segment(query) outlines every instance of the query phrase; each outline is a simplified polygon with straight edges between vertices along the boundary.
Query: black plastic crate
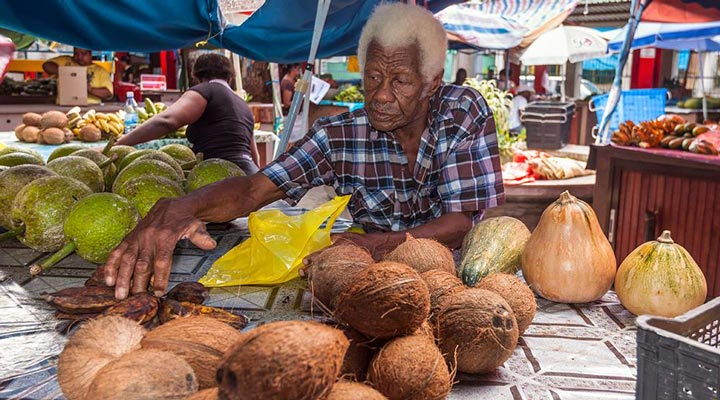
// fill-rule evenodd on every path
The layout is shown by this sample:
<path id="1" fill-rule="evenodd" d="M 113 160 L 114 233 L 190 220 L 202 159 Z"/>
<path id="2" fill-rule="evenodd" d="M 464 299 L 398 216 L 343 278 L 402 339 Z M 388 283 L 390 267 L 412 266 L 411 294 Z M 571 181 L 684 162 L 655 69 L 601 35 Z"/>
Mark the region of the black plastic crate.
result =
<path id="1" fill-rule="evenodd" d="M 672 319 L 650 316 L 641 316 L 637 318 L 637 356 L 638 364 L 636 394 L 637 399 L 648 400 L 691 399 L 695 400 L 718 399 L 718 387 L 720 383 L 720 320 L 720 297 L 713 300 L 678 317 Z"/>
<path id="2" fill-rule="evenodd" d="M 528 104 L 523 113 L 521 118 L 526 128 L 527 136 L 527 147 L 531 149 L 558 149 L 563 147 L 569 143 L 571 121 L 575 110 L 575 104 L 571 102 L 537 101 Z"/>

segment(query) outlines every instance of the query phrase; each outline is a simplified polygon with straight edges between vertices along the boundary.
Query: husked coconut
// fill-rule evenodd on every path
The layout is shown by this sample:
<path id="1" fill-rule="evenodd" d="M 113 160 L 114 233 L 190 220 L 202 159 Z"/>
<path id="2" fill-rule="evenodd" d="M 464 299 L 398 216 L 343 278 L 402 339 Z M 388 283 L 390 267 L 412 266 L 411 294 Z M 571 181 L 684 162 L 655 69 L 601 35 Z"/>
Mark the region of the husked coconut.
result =
<path id="1" fill-rule="evenodd" d="M 480 374 L 492 372 L 510 357 L 517 344 L 518 336 L 518 329 L 515 317 L 510 306 L 500 295 L 487 290 L 475 288 L 470 288 L 463 291 L 450 295 L 442 307 L 437 318 L 438 332 L 438 344 L 449 364 L 455 365 L 458 372 L 474 374 Z"/>
<path id="2" fill-rule="evenodd" d="M 349 344 L 342 332 L 329 326 L 310 321 L 281 321 L 267 324 L 244 333 L 226 354 L 217 375 L 220 398 L 228 400 L 263 400 L 267 399 L 284 400 L 310 400 L 326 398 L 339 374 L 344 355 Z"/>
<path id="3" fill-rule="evenodd" d="M 86 396 L 89 388 L 97 373 L 108 364 L 129 352 L 139 349 L 141 340 L 146 330 L 135 321 L 117 316 L 108 316 L 90 320 L 78 329 L 69 339 L 59 357 L 57 367 L 57 376 L 60 387 L 65 397 L 69 400 L 82 400 L 91 398 Z"/>
<path id="4" fill-rule="evenodd" d="M 389 338 L 414 332 L 428 318 L 430 304 L 428 288 L 416 270 L 404 264 L 388 261 L 373 264 L 355 274 L 348 288 L 341 293 L 338 297 L 335 317 L 342 322 L 346 323 L 366 336 L 373 338 Z"/>
<path id="5" fill-rule="evenodd" d="M 344 379 L 361 382 L 365 381 L 366 372 L 373 357 L 377 350 L 377 344 L 349 326 L 340 325 L 336 328 L 341 330 L 345 335 L 349 342 L 349 346 L 345 354 L 342 365 L 341 374 Z"/>
<path id="6" fill-rule="evenodd" d="M 369 386 L 361 383 L 345 381 L 341 381 L 334 384 L 326 400 L 388 400 L 385 396 L 376 390 Z"/>
<path id="7" fill-rule="evenodd" d="M 425 336 L 419 335 L 413 335 L 393 339 L 382 348 L 372 361 L 368 376 L 369 380 L 375 388 L 391 400 L 433 400 L 446 398 L 452 388 L 452 377 L 441 352 L 435 344 Z"/>
<path id="8" fill-rule="evenodd" d="M 190 396 L 186 400 L 219 400 L 219 393 L 217 387 L 212 387 L 214 388 L 204 389 L 199 391 Z"/>
<path id="9" fill-rule="evenodd" d="M 39 128 L 41 126 L 41 122 L 42 116 L 39 114 L 30 112 L 28 113 L 23 114 L 22 119 L 23 124 L 24 124 L 28 126 L 34 126 Z"/>
<path id="10" fill-rule="evenodd" d="M 173 354 L 157 350 L 151 350 L 139 349 L 126 354 L 120 358 L 109 363 L 98 372 L 88 390 L 86 399 L 121 400 L 183 400 L 198 391 L 198 383 L 191 367 L 185 360 Z"/>
<path id="11" fill-rule="evenodd" d="M 154 349 L 168 352 L 176 355 L 187 361 L 194 371 L 201 389 L 209 388 L 216 386 L 216 372 L 222 361 L 223 354 L 241 337 L 241 333 L 229 325 L 210 317 L 202 316 L 192 316 L 172 320 L 147 333 L 142 341 L 142 348 L 147 349 Z"/>
<path id="12" fill-rule="evenodd" d="M 40 135 L 40 129 L 34 126 L 27 126 L 20 132 L 20 136 L 21 136 L 20 140 L 27 143 L 33 143 L 38 142 Z"/>
<path id="13" fill-rule="evenodd" d="M 80 130 L 78 135 L 80 140 L 87 142 L 93 142 L 101 140 L 101 130 L 94 125 L 84 125 Z"/>
<path id="14" fill-rule="evenodd" d="M 21 141 L 24 141 L 21 135 L 21 133 L 26 126 L 25 124 L 20 124 L 14 128 L 14 133 L 17 139 Z"/>
<path id="15" fill-rule="evenodd" d="M 411 234 L 406 234 L 406 240 L 385 256 L 385 261 L 392 261 L 402 263 L 410 266 L 421 273 L 433 269 L 441 269 L 455 275 L 455 264 L 452 253 L 446 246 L 434 240 L 426 238 L 414 238 Z"/>
<path id="16" fill-rule="evenodd" d="M 61 144 L 65 142 L 65 135 L 62 128 L 49 127 L 44 129 L 40 131 L 40 135 L 42 138 L 43 143 L 54 145 Z"/>
<path id="17" fill-rule="evenodd" d="M 331 309 L 335 309 L 335 303 L 337 295 L 346 288 L 353 278 L 354 274 L 366 267 L 374 262 L 370 253 L 366 250 L 353 245 L 338 245 L 329 247 L 321 251 L 313 261 L 308 270 L 308 283 L 313 295 L 319 302 Z"/>
<path id="18" fill-rule="evenodd" d="M 58 111 L 48 111 L 41 115 L 40 124 L 41 129 L 53 128 L 57 128 L 61 129 L 65 127 L 68 122 L 68 118 L 65 113 Z"/>
<path id="19" fill-rule="evenodd" d="M 455 275 L 444 270 L 435 269 L 420 273 L 427 286 L 430 294 L 430 302 L 431 308 L 430 317 L 430 321 L 434 326 L 436 323 L 436 318 L 444 300 L 450 295 L 464 290 L 466 288 L 460 279 Z"/>
<path id="20" fill-rule="evenodd" d="M 522 335 L 531 323 L 536 313 L 537 306 L 534 294 L 530 287 L 520 280 L 517 276 L 504 273 L 496 273 L 483 278 L 480 282 L 477 287 L 497 293 L 506 300 L 511 307 L 515 316 L 518 325 L 519 335 Z"/>

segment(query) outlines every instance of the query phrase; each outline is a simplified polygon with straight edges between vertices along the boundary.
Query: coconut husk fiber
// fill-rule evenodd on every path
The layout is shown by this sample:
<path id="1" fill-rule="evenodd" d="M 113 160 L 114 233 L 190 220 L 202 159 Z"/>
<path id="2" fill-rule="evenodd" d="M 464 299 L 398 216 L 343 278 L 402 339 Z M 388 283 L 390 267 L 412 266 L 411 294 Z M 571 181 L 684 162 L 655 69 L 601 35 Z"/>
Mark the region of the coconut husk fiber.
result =
<path id="1" fill-rule="evenodd" d="M 354 329 L 348 326 L 340 325 L 336 328 L 341 330 L 345 335 L 349 342 L 349 346 L 344 357 L 341 370 L 341 375 L 345 380 L 363 382 L 365 378 L 368 367 L 379 346 L 379 344 L 366 337 Z"/>
<path id="2" fill-rule="evenodd" d="M 198 390 L 198 384 L 193 371 L 189 364 L 181 358 L 170 353 L 157 350 L 149 350 L 141 349 L 126 354 L 120 358 L 108 364 L 99 371 L 88 390 L 86 399 L 121 400 L 164 400 L 185 399 Z"/>
<path id="3" fill-rule="evenodd" d="M 409 334 L 416 330 L 428 317 L 430 306 L 429 294 L 427 286 L 418 273 L 412 268 L 404 264 L 388 261 L 384 261 L 369 266 L 356 274 L 348 288 L 338 296 L 336 314 L 338 320 L 347 324 L 370 338 L 391 338 L 396 336 Z"/>
<path id="4" fill-rule="evenodd" d="M 440 311 L 437 318 L 438 330 L 438 344 L 449 364 L 454 365 L 459 373 L 479 374 L 491 372 L 508 359 L 516 347 L 518 338 L 518 329 L 515 317 L 509 304 L 499 295 L 493 292 L 476 288 L 470 288 L 461 292 L 450 295 Z"/>
<path id="5" fill-rule="evenodd" d="M 387 397 L 386 397 L 376 390 L 369 386 L 361 383 L 345 381 L 341 381 L 334 384 L 330 393 L 326 400 L 387 400 Z"/>
<path id="6" fill-rule="evenodd" d="M 210 317 L 202 316 L 190 316 L 190 317 L 174 319 L 148 332 L 142 342 L 142 348 L 147 349 L 155 349 L 173 353 L 188 362 L 193 369 L 198 380 L 200 390 L 216 386 L 216 373 L 225 353 L 242 335 L 239 331 L 227 324 Z"/>
<path id="7" fill-rule="evenodd" d="M 218 400 L 218 387 L 212 388 L 201 390 L 190 396 L 186 400 Z"/>
<path id="8" fill-rule="evenodd" d="M 342 331 L 316 322 L 308 321 L 280 321 L 261 326 L 243 334 L 227 353 L 217 375 L 220 399 L 231 400 L 263 400 L 267 399 L 284 400 L 312 400 L 326 397 L 340 373 L 343 359 L 349 343 Z"/>
<path id="9" fill-rule="evenodd" d="M 429 290 L 431 310 L 430 315 L 430 321 L 432 325 L 436 325 L 436 317 L 442 305 L 442 302 L 450 295 L 462 291 L 466 288 L 460 279 L 456 275 L 443 270 L 435 269 L 420 273 Z"/>
<path id="10" fill-rule="evenodd" d="M 380 350 L 373 360 L 368 374 L 368 378 L 375 388 L 391 400 L 428 400 L 445 399 L 451 390 L 452 384 L 452 378 L 442 354 L 436 345 L 424 335 L 412 335 L 391 340 Z"/>
<path id="11" fill-rule="evenodd" d="M 140 349 L 141 345 L 141 340 L 146 331 L 137 321 L 117 316 L 109 316 L 92 319 L 79 328 L 70 338 L 66 344 L 58 359 L 57 372 L 58 381 L 65 397 L 69 400 L 85 400 L 88 389 L 94 378 L 101 369 L 111 362 L 132 351 Z"/>
<path id="12" fill-rule="evenodd" d="M 495 273 L 484 278 L 477 286 L 478 288 L 492 291 L 498 294 L 506 300 L 512 309 L 518 325 L 519 335 L 522 335 L 531 323 L 536 313 L 537 306 L 535 297 L 533 291 L 520 279 L 517 276 L 503 273 Z"/>
<path id="13" fill-rule="evenodd" d="M 335 300 L 337 296 L 351 281 L 354 274 L 366 267 L 374 262 L 370 253 L 366 250 L 353 245 L 338 245 L 329 247 L 320 252 L 308 269 L 308 283 L 314 297 L 321 303 L 331 310 L 335 309 Z"/>
<path id="14" fill-rule="evenodd" d="M 411 234 L 406 234 L 406 241 L 402 243 L 384 257 L 384 261 L 392 261 L 407 264 L 416 270 L 420 273 L 434 269 L 439 269 L 455 275 L 456 269 L 452 253 L 446 246 L 434 240 L 426 238 L 414 238 Z"/>

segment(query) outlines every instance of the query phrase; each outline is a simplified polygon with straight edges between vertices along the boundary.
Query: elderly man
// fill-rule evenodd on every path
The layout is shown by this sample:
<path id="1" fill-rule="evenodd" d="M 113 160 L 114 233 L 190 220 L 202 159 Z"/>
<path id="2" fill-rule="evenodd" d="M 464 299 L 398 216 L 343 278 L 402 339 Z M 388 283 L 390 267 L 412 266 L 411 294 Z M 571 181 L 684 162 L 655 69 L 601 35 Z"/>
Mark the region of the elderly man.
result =
<path id="1" fill-rule="evenodd" d="M 494 121 L 488 105 L 477 91 L 466 87 L 441 85 L 447 43 L 443 27 L 430 13 L 419 7 L 397 3 L 378 7 L 364 28 L 359 42 L 358 53 L 366 95 L 365 108 L 317 121 L 305 137 L 279 158 L 252 176 L 231 178 L 179 198 L 160 200 L 152 210 L 112 253 L 106 265 L 106 284 L 116 286 L 116 297 L 125 298 L 130 293 L 145 291 L 152 273 L 155 294 L 162 295 L 167 285 L 175 243 L 185 237 L 202 249 L 212 249 L 216 244 L 205 230 L 205 222 L 221 222 L 244 216 L 275 200 L 286 198 L 298 201 L 312 186 L 331 185 L 338 195 L 352 195 L 348 208 L 355 221 L 363 226 L 367 234 L 342 233 L 333 237 L 335 242 L 351 242 L 369 249 L 377 260 L 403 241 L 407 231 L 416 237 L 433 238 L 452 248 L 459 247 L 465 235 L 486 209 L 498 205 L 504 198 Z"/>

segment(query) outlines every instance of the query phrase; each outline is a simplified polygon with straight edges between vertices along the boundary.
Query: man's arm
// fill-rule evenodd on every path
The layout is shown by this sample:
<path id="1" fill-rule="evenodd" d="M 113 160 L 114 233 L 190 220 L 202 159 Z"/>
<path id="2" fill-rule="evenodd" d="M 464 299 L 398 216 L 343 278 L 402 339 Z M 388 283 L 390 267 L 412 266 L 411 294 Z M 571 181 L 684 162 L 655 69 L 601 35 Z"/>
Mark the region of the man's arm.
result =
<path id="1" fill-rule="evenodd" d="M 104 266 L 107 286 L 114 286 L 117 299 L 123 299 L 130 293 L 146 292 L 151 275 L 154 276 L 153 287 L 156 295 L 162 295 L 167 286 L 171 269 L 173 251 L 178 240 L 186 238 L 201 249 L 208 250 L 214 248 L 216 243 L 207 233 L 204 222 L 222 222 L 246 215 L 273 201 L 283 198 L 285 194 L 264 175 L 259 173 L 248 177 L 231 178 L 209 185 L 180 198 L 159 200 L 152 209 L 112 252 Z"/>
<path id="2" fill-rule="evenodd" d="M 113 94 L 111 91 L 104 87 L 88 87 L 88 93 L 97 97 L 101 99 L 102 100 L 108 100 L 112 98 Z"/>
<path id="3" fill-rule="evenodd" d="M 375 233 L 367 234 L 345 233 L 333 235 L 333 243 L 340 244 L 347 242 L 351 242 L 370 251 L 376 261 L 382 260 L 384 256 L 406 240 L 407 232 L 416 238 L 431 238 L 452 249 L 460 247 L 465 236 L 473 225 L 473 212 L 452 212 L 443 215 L 433 221 L 405 231 Z"/>
<path id="4" fill-rule="evenodd" d="M 50 75 L 57 75 L 58 73 L 59 67 L 57 63 L 51 60 L 48 60 L 42 64 L 42 67 L 45 72 Z"/>

